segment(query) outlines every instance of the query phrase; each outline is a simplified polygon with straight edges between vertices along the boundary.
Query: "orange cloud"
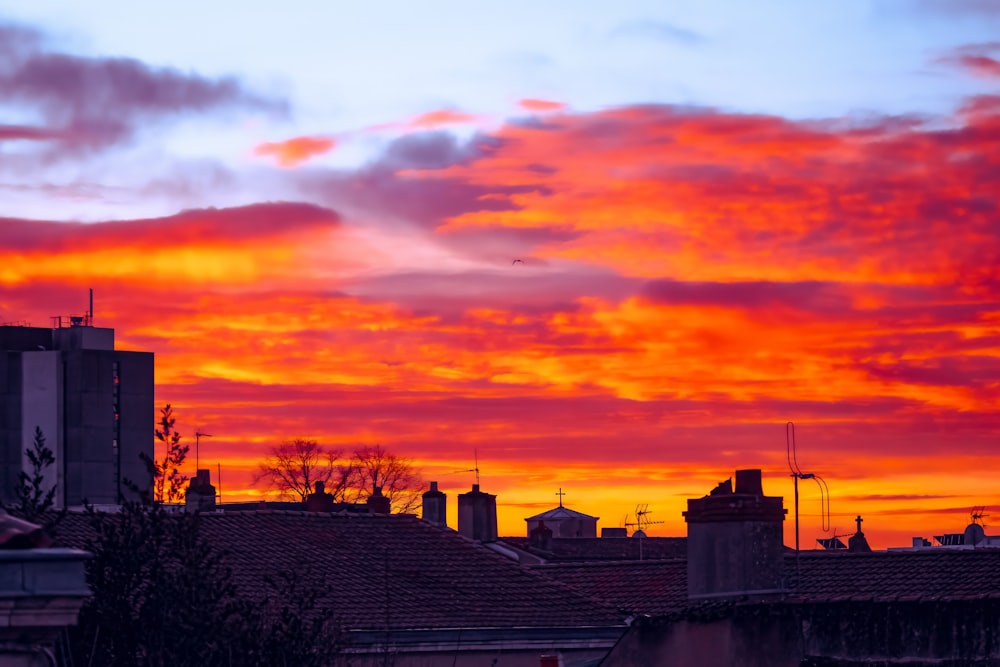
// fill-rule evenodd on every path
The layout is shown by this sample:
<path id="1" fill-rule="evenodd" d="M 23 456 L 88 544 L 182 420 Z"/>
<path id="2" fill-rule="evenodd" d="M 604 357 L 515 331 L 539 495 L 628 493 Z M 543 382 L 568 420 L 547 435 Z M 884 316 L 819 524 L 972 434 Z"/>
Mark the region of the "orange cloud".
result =
<path id="1" fill-rule="evenodd" d="M 254 154 L 260 156 L 272 156 L 281 167 L 293 167 L 312 158 L 329 152 L 335 147 L 336 143 L 334 139 L 328 137 L 310 136 L 302 136 L 279 142 L 269 142 L 260 144 L 254 148 Z"/>
<path id="2" fill-rule="evenodd" d="M 539 99 L 529 98 L 518 100 L 518 106 L 526 110 L 536 112 L 550 112 L 563 110 L 567 107 L 564 103 Z"/>
<path id="3" fill-rule="evenodd" d="M 356 171 L 310 174 L 308 183 L 351 218 L 319 206 L 290 202 L 188 212 L 164 218 L 91 224 L 0 220 L 0 319 L 45 322 L 94 286 L 99 324 L 116 326 L 120 346 L 157 352 L 157 401 L 173 403 L 183 433 L 203 428 L 215 434 L 201 458 L 222 463 L 226 498 L 255 497 L 250 475 L 268 445 L 287 437 L 313 437 L 336 448 L 378 442 L 414 459 L 451 494 L 466 489 L 474 452 L 478 451 L 484 489 L 499 494 L 502 532 L 521 534 L 524 517 L 555 502 L 555 489 L 565 487 L 569 506 L 601 517 L 601 526 L 615 525 L 641 501 L 656 511 L 654 534 L 681 534 L 683 504 L 741 467 L 763 466 L 767 492 L 789 496 L 783 422 L 797 421 L 802 468 L 825 476 L 833 493 L 834 526 L 846 531 L 861 512 L 869 538 L 879 547 L 963 528 L 965 504 L 988 504 L 994 493 L 1000 426 L 1000 250 L 997 104 L 979 97 L 946 124 L 911 118 L 810 122 L 710 110 L 647 106 L 553 116 L 543 125 L 511 124 L 464 144 L 445 135 L 403 137 L 389 146 L 385 157 Z M 803 489 L 803 541 L 819 536 L 818 497 Z"/>
<path id="4" fill-rule="evenodd" d="M 423 129 L 428 129 L 448 125 L 472 123 L 478 121 L 479 117 L 474 115 L 450 110 L 437 110 L 422 114 L 405 124 L 409 127 Z"/>

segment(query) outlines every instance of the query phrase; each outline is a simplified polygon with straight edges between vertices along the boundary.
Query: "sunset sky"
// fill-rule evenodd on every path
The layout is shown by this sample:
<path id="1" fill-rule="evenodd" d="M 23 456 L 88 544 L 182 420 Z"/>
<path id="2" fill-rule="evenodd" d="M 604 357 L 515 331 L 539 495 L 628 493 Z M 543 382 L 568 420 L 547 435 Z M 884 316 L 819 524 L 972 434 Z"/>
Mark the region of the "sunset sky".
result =
<path id="1" fill-rule="evenodd" d="M 850 535 L 858 513 L 873 547 L 910 545 L 910 537 L 962 531 L 973 506 L 987 506 L 987 534 L 1000 533 L 1000 5 L 994 0 L 848 0 L 841 2 L 511 2 L 487 4 L 451 2 L 138 3 L 0 0 L 0 319 L 48 326 L 50 316 L 86 311 L 88 287 L 95 289 L 95 324 L 115 328 L 118 348 L 155 351 L 157 405 L 172 403 L 181 433 L 208 432 L 200 460 L 221 463 L 225 499 L 256 497 L 249 476 L 270 445 L 298 436 L 339 448 L 378 443 L 413 461 L 452 498 L 469 487 L 477 451 L 483 490 L 498 494 L 501 534 L 524 535 L 524 518 L 554 506 L 561 486 L 567 506 L 600 517 L 599 527 L 619 526 L 640 502 L 650 506 L 653 535 L 684 535 L 683 508 L 739 468 L 763 468 L 767 495 L 793 496 L 786 460 L 785 422 L 795 422 L 800 467 L 825 477 L 831 491 L 832 529 Z M 816 485 L 802 483 L 802 544 L 823 536 Z"/>

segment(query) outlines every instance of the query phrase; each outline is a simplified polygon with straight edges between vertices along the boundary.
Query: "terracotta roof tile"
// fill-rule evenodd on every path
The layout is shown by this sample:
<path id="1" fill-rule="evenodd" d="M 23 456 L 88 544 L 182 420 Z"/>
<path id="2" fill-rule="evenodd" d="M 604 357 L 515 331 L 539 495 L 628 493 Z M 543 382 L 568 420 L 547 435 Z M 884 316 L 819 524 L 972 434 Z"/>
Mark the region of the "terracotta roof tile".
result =
<path id="1" fill-rule="evenodd" d="M 535 571 L 555 579 L 629 614 L 666 614 L 683 609 L 687 605 L 686 559 L 670 559 L 672 560 L 613 562 L 562 563 L 532 566 Z"/>
<path id="2" fill-rule="evenodd" d="M 315 586 L 327 588 L 323 606 L 350 629 L 419 628 L 570 627 L 620 626 L 623 620 L 619 613 L 554 580 L 545 577 L 451 531 L 438 528 L 409 515 L 374 516 L 294 512 L 229 512 L 201 514 L 203 535 L 216 547 L 225 552 L 239 592 L 252 599 L 266 595 L 265 577 L 292 568 Z M 68 515 L 57 536 L 71 546 L 85 546 L 88 528 L 86 515 Z"/>
<path id="3" fill-rule="evenodd" d="M 809 603 L 822 602 L 943 601 L 1000 598 L 1000 549 L 968 550 L 932 549 L 928 551 L 853 553 L 803 552 L 797 567 L 794 555 L 785 556 L 785 576 L 789 590 L 788 601 Z M 686 558 L 660 561 L 568 563 L 549 564 L 534 566 L 535 571 L 563 582 L 592 597 L 605 600 L 617 608 L 631 613 L 670 614 L 687 606 L 686 575 Z"/>
<path id="4" fill-rule="evenodd" d="M 543 551 L 530 547 L 530 540 L 526 537 L 501 537 L 501 541 L 515 547 L 538 555 L 551 562 L 618 561 L 639 560 L 641 555 L 643 560 L 670 559 L 686 556 L 686 537 L 610 538 L 605 537 L 585 538 L 551 538 L 551 550 Z"/>

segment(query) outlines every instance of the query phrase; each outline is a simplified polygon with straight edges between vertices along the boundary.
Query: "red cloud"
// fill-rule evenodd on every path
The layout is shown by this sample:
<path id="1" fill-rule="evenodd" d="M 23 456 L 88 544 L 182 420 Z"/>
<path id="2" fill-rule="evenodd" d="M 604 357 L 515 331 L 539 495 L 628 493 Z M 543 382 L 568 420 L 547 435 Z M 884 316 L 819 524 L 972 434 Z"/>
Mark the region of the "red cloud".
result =
<path id="1" fill-rule="evenodd" d="M 995 78 L 1000 77 L 1000 62 L 991 54 L 1000 53 L 1000 42 L 990 42 L 992 43 L 976 44 L 960 47 L 944 57 L 937 59 L 941 63 L 956 66 L 975 76 L 986 78 Z"/>
<path id="2" fill-rule="evenodd" d="M 293 167 L 315 156 L 327 153 L 333 149 L 336 143 L 334 139 L 328 137 L 312 136 L 302 136 L 279 142 L 271 142 L 263 143 L 255 147 L 254 154 L 261 156 L 273 156 L 278 164 L 283 167 Z"/>
<path id="3" fill-rule="evenodd" d="M 86 225 L 0 219 L 0 319 L 44 321 L 97 288 L 99 324 L 116 326 L 120 345 L 157 352 L 157 402 L 174 404 L 185 435 L 197 424 L 218 435 L 201 454 L 223 461 L 227 497 L 251 497 L 250 475 L 268 444 L 301 434 L 341 447 L 378 441 L 419 462 L 429 479 L 467 468 L 477 448 L 488 491 L 500 493 L 501 532 L 522 532 L 524 514 L 506 505 L 543 502 L 561 484 L 581 498 L 573 507 L 608 519 L 631 511 L 640 496 L 666 521 L 660 534 L 683 533 L 682 502 L 743 466 L 765 467 L 769 493 L 788 494 L 783 423 L 797 421 L 802 467 L 825 476 L 834 493 L 835 526 L 862 512 L 868 537 L 881 547 L 897 540 L 891 497 L 952 490 L 989 497 L 996 484 L 1000 355 L 1000 169 L 1000 105 L 979 97 L 946 123 L 914 118 L 809 121 L 670 106 L 641 106 L 547 117 L 544 123 L 513 123 L 464 143 L 441 132 L 412 134 L 390 144 L 382 158 L 354 172 L 309 170 L 295 175 L 306 190 L 353 215 L 343 227 L 329 208 L 287 203 L 187 212 L 167 218 Z M 914 534 L 958 531 L 966 517 L 939 517 L 947 498 L 914 500 Z M 803 495 L 803 534 L 818 533 L 817 499 Z M 875 498 L 836 505 L 838 495 Z M 512 268 L 515 256 L 540 260 Z"/>
<path id="4" fill-rule="evenodd" d="M 543 112 L 560 111 L 565 109 L 566 105 L 563 103 L 545 100 L 529 98 L 519 100 L 518 105 L 525 110 L 537 112 Z"/>
<path id="5" fill-rule="evenodd" d="M 958 63 L 969 71 L 977 75 L 989 78 L 1000 77 L 1000 62 L 990 57 L 981 55 L 964 55 L 959 58 Z"/>

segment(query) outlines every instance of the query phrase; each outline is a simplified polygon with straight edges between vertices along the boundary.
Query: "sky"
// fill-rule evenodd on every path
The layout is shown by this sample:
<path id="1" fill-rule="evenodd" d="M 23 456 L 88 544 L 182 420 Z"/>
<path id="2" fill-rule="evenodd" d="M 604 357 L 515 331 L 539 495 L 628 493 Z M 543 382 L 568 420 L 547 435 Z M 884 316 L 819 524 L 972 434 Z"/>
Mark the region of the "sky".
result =
<path id="1" fill-rule="evenodd" d="M 301 436 L 338 450 L 377 443 L 412 462 L 452 497 L 471 488 L 477 459 L 483 490 L 497 494 L 500 534 L 524 535 L 525 518 L 563 502 L 613 528 L 635 520 L 636 506 L 647 505 L 653 535 L 683 535 L 686 499 L 702 496 L 737 469 L 762 468 L 767 495 L 781 495 L 793 515 L 785 423 L 794 421 L 799 469 L 821 475 L 830 488 L 830 531 L 824 531 L 818 487 L 804 479 L 801 488 L 801 542 L 852 533 L 860 513 L 870 543 L 882 548 L 965 528 L 973 507 L 997 505 L 1000 433 L 1000 2 L 993 0 L 848 0 L 836 3 L 652 2 L 428 2 L 136 3 L 0 2 L 0 321 L 48 326 L 51 316 L 85 312 L 88 287 L 95 290 L 95 325 L 115 328 L 118 347 L 156 353 L 156 405 L 172 404 L 181 433 L 207 432 L 200 459 L 221 465 L 225 499 L 259 497 L 251 476 L 271 445 Z"/>

